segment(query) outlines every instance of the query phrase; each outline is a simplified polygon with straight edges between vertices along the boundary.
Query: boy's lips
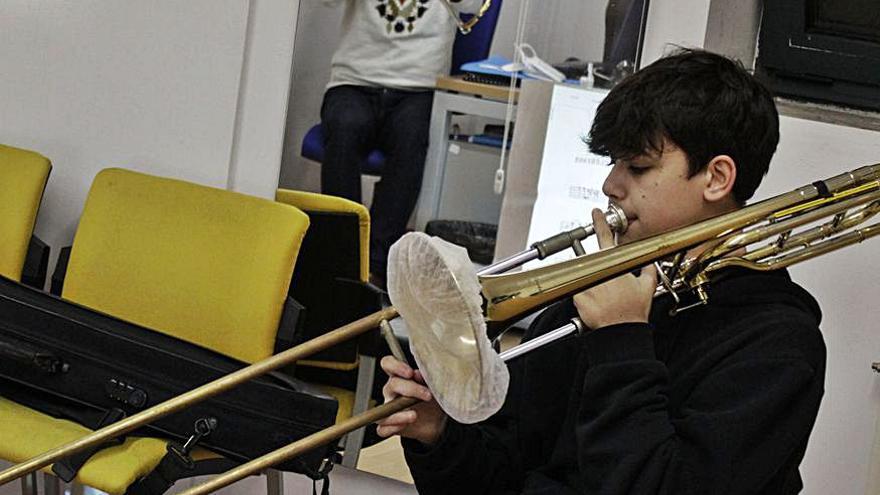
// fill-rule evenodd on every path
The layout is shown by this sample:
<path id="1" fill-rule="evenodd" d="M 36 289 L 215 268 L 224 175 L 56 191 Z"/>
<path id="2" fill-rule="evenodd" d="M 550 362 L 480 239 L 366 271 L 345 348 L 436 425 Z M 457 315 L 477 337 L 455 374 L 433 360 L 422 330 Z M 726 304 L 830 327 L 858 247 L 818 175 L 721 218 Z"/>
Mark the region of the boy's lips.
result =
<path id="1" fill-rule="evenodd" d="M 627 222 L 631 222 L 637 220 L 638 216 L 634 214 L 629 212 L 618 205 L 618 207 L 622 210 L 627 221 Z"/>
<path id="2" fill-rule="evenodd" d="M 625 235 L 626 231 L 629 231 L 633 224 L 633 223 L 638 221 L 638 216 L 627 212 L 624 209 L 626 220 L 627 229 L 623 232 Z"/>

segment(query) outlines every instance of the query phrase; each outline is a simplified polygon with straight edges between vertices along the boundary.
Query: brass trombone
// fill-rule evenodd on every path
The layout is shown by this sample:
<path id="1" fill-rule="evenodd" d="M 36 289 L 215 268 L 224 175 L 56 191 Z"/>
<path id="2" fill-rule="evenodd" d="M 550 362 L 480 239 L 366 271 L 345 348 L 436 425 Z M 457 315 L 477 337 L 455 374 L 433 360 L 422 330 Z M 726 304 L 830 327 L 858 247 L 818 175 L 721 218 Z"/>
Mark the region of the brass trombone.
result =
<path id="1" fill-rule="evenodd" d="M 485 317 L 490 322 L 508 322 L 553 302 L 640 267 L 672 258 L 670 266 L 665 270 L 657 293 L 672 293 L 675 297 L 684 292 L 694 293 L 700 302 L 706 302 L 710 296 L 708 285 L 712 272 L 734 265 L 759 270 L 771 270 L 785 267 L 864 240 L 880 234 L 880 222 L 857 228 L 880 211 L 880 164 L 874 164 L 796 189 L 729 213 L 653 237 L 532 270 L 503 275 L 485 273 L 478 277 L 485 301 Z M 9 482 L 81 450 L 100 444 L 195 403 L 223 392 L 243 382 L 284 366 L 372 329 L 397 315 L 395 308 L 387 308 L 231 374 L 8 469 L 0 473 L 0 485 Z M 207 483 L 182 492 L 187 495 L 209 493 L 340 437 L 346 433 L 414 405 L 418 399 L 401 397 L 237 467 Z M 699 245 L 705 247 L 699 255 L 686 259 L 686 253 Z M 771 242 L 743 254 L 744 248 L 771 238 Z M 522 346 L 516 353 L 505 352 L 507 358 L 526 352 Z M 574 323 L 575 329 L 560 333 L 560 337 L 578 330 Z M 522 345 L 530 349 L 538 346 L 531 342 Z M 795 228 L 807 229 L 794 234 Z M 824 223 L 809 227 L 829 217 Z"/>

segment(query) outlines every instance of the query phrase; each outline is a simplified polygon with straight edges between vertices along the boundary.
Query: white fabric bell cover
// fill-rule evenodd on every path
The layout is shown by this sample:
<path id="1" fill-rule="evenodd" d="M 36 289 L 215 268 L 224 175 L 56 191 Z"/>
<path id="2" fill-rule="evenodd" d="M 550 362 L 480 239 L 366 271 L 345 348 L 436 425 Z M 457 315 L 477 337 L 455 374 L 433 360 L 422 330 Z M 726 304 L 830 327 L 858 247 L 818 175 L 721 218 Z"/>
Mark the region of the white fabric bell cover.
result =
<path id="1" fill-rule="evenodd" d="M 482 300 L 476 271 L 464 248 L 418 232 L 405 235 L 390 248 L 388 268 L 388 289 L 392 304 L 404 319 L 409 330 L 411 349 L 428 386 L 441 407 L 447 414 L 460 423 L 473 423 L 484 420 L 499 410 L 504 401 L 509 383 L 509 373 L 505 364 L 491 347 L 481 309 Z"/>

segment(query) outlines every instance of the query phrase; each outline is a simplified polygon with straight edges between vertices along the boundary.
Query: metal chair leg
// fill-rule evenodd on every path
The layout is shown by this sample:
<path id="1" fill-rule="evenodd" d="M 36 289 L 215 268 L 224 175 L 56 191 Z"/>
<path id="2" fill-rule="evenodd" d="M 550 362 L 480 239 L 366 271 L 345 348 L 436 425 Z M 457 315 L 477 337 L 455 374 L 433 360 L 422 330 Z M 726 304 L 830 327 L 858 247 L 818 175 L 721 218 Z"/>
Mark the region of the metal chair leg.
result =
<path id="1" fill-rule="evenodd" d="M 267 495 L 284 495 L 283 473 L 281 471 L 274 469 L 269 469 L 265 472 L 267 480 Z"/>
<path id="2" fill-rule="evenodd" d="M 44 495 L 62 495 L 61 484 L 61 480 L 55 476 L 48 473 L 43 473 Z"/>
<path id="3" fill-rule="evenodd" d="M 376 368 L 376 358 L 364 355 L 360 355 L 359 360 L 357 384 L 355 394 L 355 399 L 352 412 L 352 416 L 359 414 L 367 410 L 372 390 L 374 373 Z M 363 427 L 347 434 L 344 441 L 344 448 L 342 462 L 343 467 L 356 468 L 360 450 L 363 443 L 365 430 Z"/>
<path id="4" fill-rule="evenodd" d="M 37 477 L 36 473 L 31 473 L 21 478 L 21 495 L 37 495 Z"/>

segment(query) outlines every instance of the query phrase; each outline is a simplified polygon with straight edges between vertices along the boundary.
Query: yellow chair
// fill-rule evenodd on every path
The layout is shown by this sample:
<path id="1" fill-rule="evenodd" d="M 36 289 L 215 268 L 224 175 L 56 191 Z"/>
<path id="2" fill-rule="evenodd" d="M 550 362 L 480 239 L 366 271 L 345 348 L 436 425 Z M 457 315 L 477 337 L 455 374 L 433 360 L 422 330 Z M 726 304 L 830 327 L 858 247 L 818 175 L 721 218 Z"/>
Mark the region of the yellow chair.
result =
<path id="1" fill-rule="evenodd" d="M 107 169 L 98 174 L 92 185 L 76 232 L 61 297 L 92 309 L 171 335 L 246 362 L 252 362 L 271 356 L 298 251 L 309 222 L 308 217 L 296 208 L 249 196 L 172 179 L 160 178 L 120 169 Z M 123 494 L 134 481 L 151 472 L 165 455 L 167 442 L 163 439 L 127 437 L 123 444 L 100 450 L 78 472 L 76 481 L 111 494 Z M 18 463 L 90 432 L 87 428 L 73 422 L 56 419 L 7 401 L 1 404 L 0 417 L 16 419 L 0 422 L 0 457 Z M 26 443 L 19 437 L 22 425 L 30 432 Z M 200 451 L 194 458 L 218 457 L 206 451 Z"/>
<path id="2" fill-rule="evenodd" d="M 48 159 L 35 152 L 3 145 L 0 145 L 0 241 L 0 276 L 20 282 L 38 211 L 52 165 Z M 0 397 L 0 415 L 5 421 L 0 422 L 0 446 L 9 444 L 8 434 L 26 431 L 21 423 L 5 420 L 9 418 L 19 419 L 9 411 L 15 404 Z M 29 491 L 35 488 L 35 476 L 22 480 L 22 491 Z"/>
<path id="3" fill-rule="evenodd" d="M 0 275 L 16 281 L 20 281 L 37 214 L 51 167 L 50 161 L 36 152 L 0 145 L 0 240 Z"/>
<path id="4" fill-rule="evenodd" d="M 380 309 L 381 292 L 369 285 L 369 248 L 370 220 L 368 211 L 363 205 L 338 197 L 308 192 L 279 189 L 276 193 L 276 200 L 304 211 L 310 218 L 310 229 L 305 237 L 291 287 L 291 296 L 305 306 L 305 338 L 312 338 Z M 347 342 L 297 363 L 295 376 L 315 384 L 338 400 L 337 422 L 364 411 L 369 407 L 376 368 L 377 332 L 373 332 L 359 339 Z M 359 451 L 364 441 L 365 430 L 363 428 L 347 435 L 343 440 L 344 449 L 342 464 L 348 467 L 356 467 Z"/>

